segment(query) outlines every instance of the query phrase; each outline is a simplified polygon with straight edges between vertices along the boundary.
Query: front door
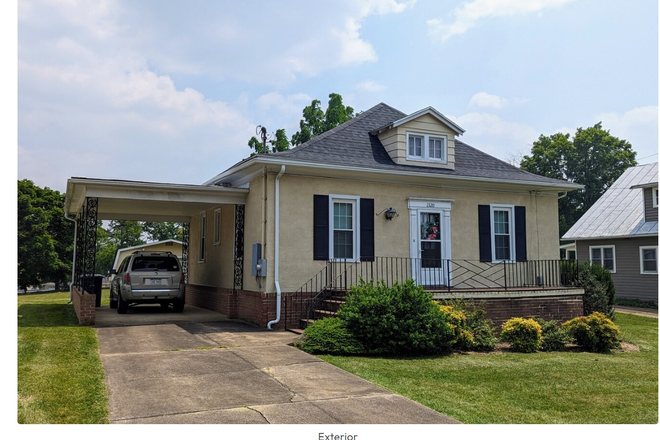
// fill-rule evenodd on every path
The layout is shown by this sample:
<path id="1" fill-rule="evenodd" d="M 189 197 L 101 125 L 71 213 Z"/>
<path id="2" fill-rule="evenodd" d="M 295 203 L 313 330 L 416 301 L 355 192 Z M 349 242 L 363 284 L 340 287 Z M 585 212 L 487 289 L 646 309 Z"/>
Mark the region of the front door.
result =
<path id="1" fill-rule="evenodd" d="M 447 285 L 447 264 L 451 254 L 450 237 L 450 202 L 439 200 L 409 200 L 411 234 L 411 263 L 413 275 L 418 284 L 431 288 Z"/>

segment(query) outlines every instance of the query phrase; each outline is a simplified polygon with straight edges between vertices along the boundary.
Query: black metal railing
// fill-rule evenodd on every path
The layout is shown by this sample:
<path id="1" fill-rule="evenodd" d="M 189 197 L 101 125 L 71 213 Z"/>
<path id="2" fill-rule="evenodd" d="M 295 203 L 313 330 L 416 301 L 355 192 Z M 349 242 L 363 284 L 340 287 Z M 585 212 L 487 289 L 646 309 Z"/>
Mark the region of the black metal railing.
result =
<path id="1" fill-rule="evenodd" d="M 345 292 L 362 281 L 380 281 L 390 288 L 395 283 L 403 284 L 407 280 L 412 279 L 427 290 L 451 292 L 488 291 L 506 291 L 530 289 L 534 290 L 577 287 L 578 265 L 574 260 L 545 260 L 489 262 L 470 260 L 435 260 L 399 257 L 377 257 L 372 261 L 351 262 L 343 260 L 329 260 L 323 269 L 292 295 L 285 297 L 285 329 L 294 324 L 297 329 L 301 319 L 315 319 L 315 311 L 321 304 L 340 292 Z"/>

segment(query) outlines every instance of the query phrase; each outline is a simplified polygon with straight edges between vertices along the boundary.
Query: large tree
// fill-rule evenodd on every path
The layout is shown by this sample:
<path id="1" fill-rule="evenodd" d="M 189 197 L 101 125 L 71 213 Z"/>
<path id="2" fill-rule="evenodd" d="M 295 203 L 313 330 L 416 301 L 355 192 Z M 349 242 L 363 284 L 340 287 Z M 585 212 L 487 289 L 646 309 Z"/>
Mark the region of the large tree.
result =
<path id="1" fill-rule="evenodd" d="M 142 222 L 142 229 L 149 241 L 161 241 L 171 239 L 182 241 L 183 237 L 183 226 L 181 223 L 173 222 Z"/>
<path id="2" fill-rule="evenodd" d="M 74 224 L 64 218 L 64 201 L 65 195 L 47 187 L 41 188 L 28 179 L 18 180 L 18 284 L 23 290 L 32 285 L 37 285 L 47 282 L 55 282 L 58 289 L 69 280 L 72 264 L 74 233 Z"/>
<path id="3" fill-rule="evenodd" d="M 599 122 L 592 127 L 578 128 L 572 140 L 569 134 L 557 133 L 550 136 L 541 135 L 533 144 L 530 156 L 524 156 L 520 164 L 521 169 L 537 174 L 584 185 L 584 189 L 570 192 L 559 201 L 560 236 L 564 234 L 604 193 L 627 168 L 637 165 L 636 154 L 629 142 L 611 135 Z"/>
<path id="4" fill-rule="evenodd" d="M 285 130 L 281 129 L 276 130 L 274 139 L 267 141 L 266 145 L 260 140 L 254 136 L 249 139 L 248 146 L 255 152 L 251 155 L 274 152 L 285 151 L 289 149 L 291 145 L 297 146 L 351 119 L 355 116 L 353 107 L 345 106 L 341 94 L 331 93 L 329 99 L 327 110 L 323 111 L 320 100 L 314 99 L 309 106 L 304 107 L 299 125 L 299 131 L 292 135 L 290 141 L 287 140 Z"/>

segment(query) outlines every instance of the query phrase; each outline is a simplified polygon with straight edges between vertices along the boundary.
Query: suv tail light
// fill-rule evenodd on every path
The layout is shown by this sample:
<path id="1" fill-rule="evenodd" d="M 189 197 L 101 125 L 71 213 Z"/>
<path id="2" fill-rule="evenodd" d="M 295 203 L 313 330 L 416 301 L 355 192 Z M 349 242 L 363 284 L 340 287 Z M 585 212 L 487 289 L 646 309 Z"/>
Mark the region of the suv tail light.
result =
<path id="1" fill-rule="evenodd" d="M 185 283 L 185 276 L 183 272 L 182 271 L 180 279 L 180 283 Z"/>
<path id="2" fill-rule="evenodd" d="M 124 277 L 124 282 L 129 283 L 131 282 L 131 278 L 129 273 L 126 273 Z"/>

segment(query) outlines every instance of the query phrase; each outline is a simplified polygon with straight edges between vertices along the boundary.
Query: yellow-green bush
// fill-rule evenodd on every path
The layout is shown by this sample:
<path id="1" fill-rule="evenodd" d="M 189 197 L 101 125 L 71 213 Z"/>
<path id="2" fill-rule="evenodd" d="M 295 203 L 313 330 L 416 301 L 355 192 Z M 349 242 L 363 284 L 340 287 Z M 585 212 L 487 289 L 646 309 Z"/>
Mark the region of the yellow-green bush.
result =
<path id="1" fill-rule="evenodd" d="M 460 350 L 479 351 L 491 351 L 495 348 L 496 339 L 493 333 L 492 321 L 485 319 L 485 310 L 470 303 L 463 301 L 451 301 L 452 305 L 446 304 L 439 304 L 438 307 L 453 331 L 455 341 L 452 348 Z"/>
<path id="2" fill-rule="evenodd" d="M 620 330 L 612 321 L 603 314 L 599 312 L 595 312 L 590 315 L 578 317 L 564 323 L 563 325 L 574 339 L 578 345 L 589 351 L 603 353 L 609 352 L 611 349 L 620 347 Z"/>
<path id="3" fill-rule="evenodd" d="M 502 330 L 500 337 L 503 341 L 510 342 L 513 350 L 519 352 L 530 353 L 538 350 L 542 340 L 542 335 L 541 326 L 533 319 L 527 319 L 516 317 L 508 320 L 502 326 Z"/>

